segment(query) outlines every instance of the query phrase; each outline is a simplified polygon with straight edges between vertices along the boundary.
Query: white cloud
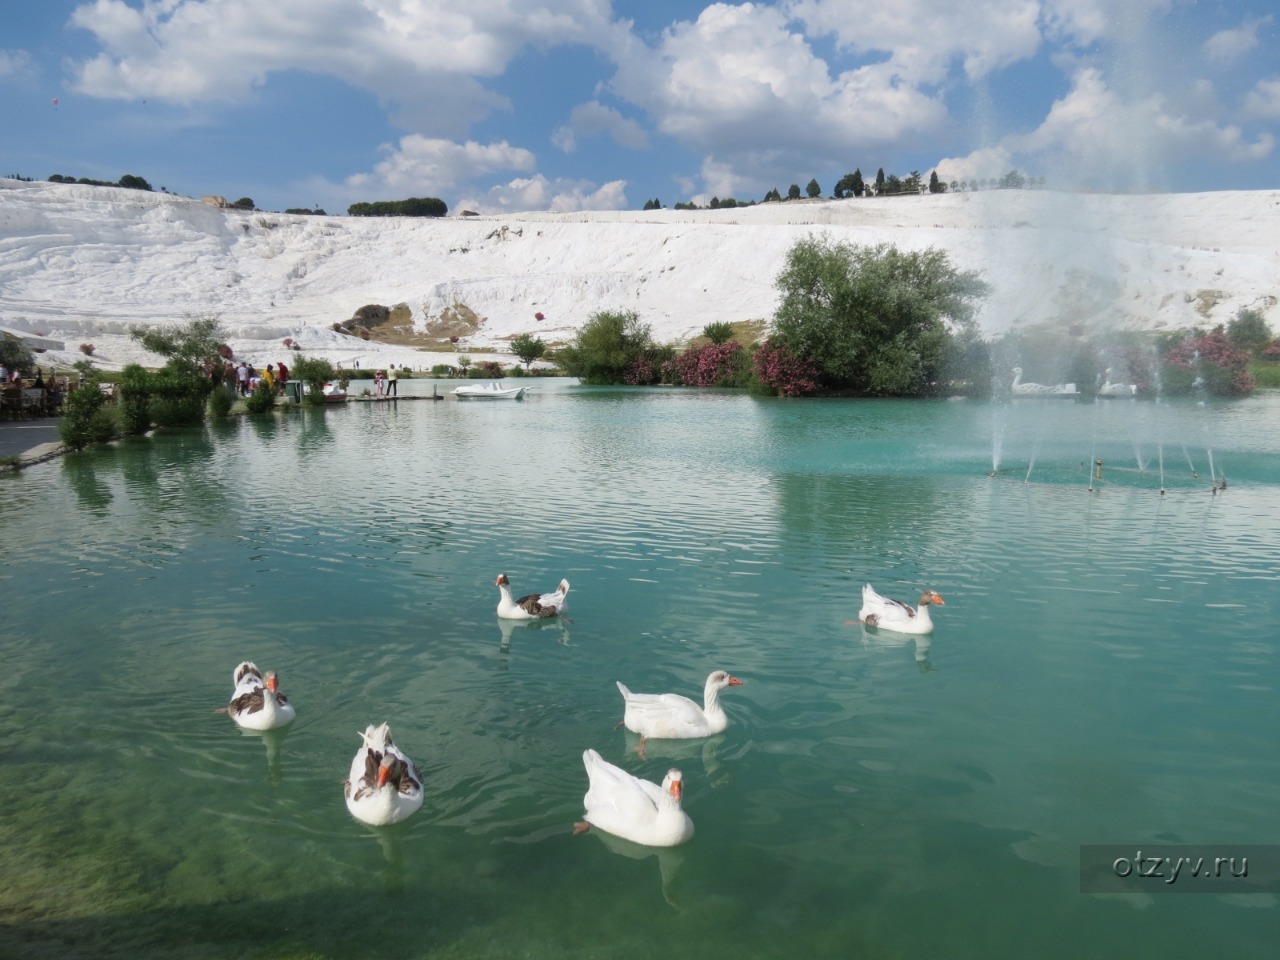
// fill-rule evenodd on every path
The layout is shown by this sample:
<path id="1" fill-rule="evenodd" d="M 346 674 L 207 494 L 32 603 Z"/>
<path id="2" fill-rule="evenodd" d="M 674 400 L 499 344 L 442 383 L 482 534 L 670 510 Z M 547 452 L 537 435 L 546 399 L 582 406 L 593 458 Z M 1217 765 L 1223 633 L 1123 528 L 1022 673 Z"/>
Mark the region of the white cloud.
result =
<path id="1" fill-rule="evenodd" d="M 372 172 L 353 175 L 346 179 L 345 185 L 371 199 L 381 199 L 388 193 L 396 197 L 424 194 L 438 196 L 452 193 L 464 182 L 508 170 L 530 171 L 535 167 L 535 156 L 529 151 L 505 143 L 480 144 L 473 141 L 460 143 L 413 134 L 402 138 L 397 146 L 384 145 L 385 159 L 378 163 Z"/>
<path id="2" fill-rule="evenodd" d="M 1041 43 L 1039 19 L 1042 5 L 1038 0 L 979 0 L 975 3 L 941 3 L 936 0 L 898 0 L 891 4 L 866 3 L 861 0 L 796 0 L 787 5 L 787 13 L 805 24 L 810 35 L 834 34 L 840 46 L 861 54 L 884 53 L 896 73 L 911 83 L 937 83 L 945 78 L 953 62 L 960 62 L 972 80 L 1034 55 Z"/>
<path id="3" fill-rule="evenodd" d="M 1053 105 L 1041 125 L 1029 134 L 1004 137 L 995 148 L 939 162 L 939 175 L 949 179 L 971 176 L 999 176 L 999 167 L 1047 176 L 1052 185 L 1116 189 L 1148 189 L 1158 178 L 1166 162 L 1200 158 L 1207 164 L 1255 161 L 1269 156 L 1275 147 L 1274 136 L 1264 133 L 1251 140 L 1236 126 L 1195 119 L 1172 111 L 1160 95 L 1126 103 L 1107 83 L 1097 68 L 1083 68 L 1074 76 L 1072 89 Z"/>
<path id="4" fill-rule="evenodd" d="M 31 61 L 30 55 L 26 51 L 20 50 L 0 50 L 0 77 L 11 76 L 25 72 L 29 66 Z"/>
<path id="5" fill-rule="evenodd" d="M 948 184 L 953 181 L 963 182 L 982 181 L 998 179 L 1017 167 L 1008 148 L 1005 145 L 980 149 L 964 157 L 958 158 L 944 158 L 937 163 L 935 168 L 940 180 Z"/>
<path id="6" fill-rule="evenodd" d="M 465 209 L 483 213 L 508 213 L 545 210 L 562 213 L 584 210 L 601 210 L 624 209 L 629 205 L 625 193 L 626 181 L 610 181 L 597 189 L 591 182 L 562 179 L 550 180 L 539 174 L 532 177 L 515 179 L 506 184 L 494 186 L 483 194 L 464 196 L 459 202 L 457 210 Z"/>
<path id="7" fill-rule="evenodd" d="M 649 145 L 648 135 L 638 123 L 621 115 L 618 111 L 593 100 L 577 106 L 572 110 L 568 124 L 558 128 L 552 134 L 552 143 L 566 153 L 573 153 L 576 149 L 578 138 L 607 134 L 619 145 L 631 149 L 646 149 Z"/>
<path id="8" fill-rule="evenodd" d="M 1267 120 L 1280 120 L 1280 76 L 1260 80 L 1246 96 L 1243 107 L 1245 117 Z"/>
<path id="9" fill-rule="evenodd" d="M 1205 55 L 1211 62 L 1230 63 L 1257 47 L 1259 29 L 1270 24 L 1274 18 L 1269 16 L 1247 20 L 1239 27 L 1218 32 L 1208 39 L 1204 45 Z"/>
<path id="10" fill-rule="evenodd" d="M 502 75 L 514 57 L 528 46 L 573 43 L 610 46 L 616 33 L 608 0 L 476 0 L 465 5 L 447 0 L 191 0 L 147 1 L 140 10 L 120 0 L 95 0 L 75 8 L 69 23 L 93 33 L 102 49 L 98 55 L 74 66 L 77 91 L 104 98 L 153 98 L 188 104 L 206 100 L 243 101 L 275 71 L 301 70 L 334 77 L 371 92 L 398 109 L 420 131 L 458 131 L 506 101 L 483 87 L 482 80 Z"/>
<path id="11" fill-rule="evenodd" d="M 859 151 L 934 131 L 948 119 L 942 102 L 909 83 L 889 64 L 866 65 L 832 76 L 825 61 L 818 57 L 802 35 L 791 31 L 782 12 L 769 6 L 714 4 L 703 10 L 696 22 L 680 22 L 665 30 L 657 50 L 633 46 L 626 50 L 610 86 L 617 93 L 648 111 L 661 131 L 700 152 L 706 158 L 715 157 L 718 169 L 738 172 L 720 183 L 755 186 L 840 164 Z"/>

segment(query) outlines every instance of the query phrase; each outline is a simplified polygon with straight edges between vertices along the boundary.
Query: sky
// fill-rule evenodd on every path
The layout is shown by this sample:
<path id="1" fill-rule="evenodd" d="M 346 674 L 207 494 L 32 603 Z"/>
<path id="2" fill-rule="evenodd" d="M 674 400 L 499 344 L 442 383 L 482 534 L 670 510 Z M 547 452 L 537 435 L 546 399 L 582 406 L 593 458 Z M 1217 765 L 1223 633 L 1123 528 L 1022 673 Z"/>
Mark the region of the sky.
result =
<path id="1" fill-rule="evenodd" d="M 962 189 L 1016 170 L 1061 190 L 1181 192 L 1280 187 L 1280 16 L 1271 0 L 894 0 L 804 0 L 738 4 L 645 0 L 43 0 L 7 6 L 0 41 L 0 176 L 143 177 L 156 189 L 191 196 L 249 197 L 260 209 L 321 208 L 333 215 L 358 202 L 437 196 L 455 213 L 640 209 L 647 201 L 708 203 L 712 197 L 752 200 L 816 180 L 824 197 L 846 173 L 938 176 Z"/>

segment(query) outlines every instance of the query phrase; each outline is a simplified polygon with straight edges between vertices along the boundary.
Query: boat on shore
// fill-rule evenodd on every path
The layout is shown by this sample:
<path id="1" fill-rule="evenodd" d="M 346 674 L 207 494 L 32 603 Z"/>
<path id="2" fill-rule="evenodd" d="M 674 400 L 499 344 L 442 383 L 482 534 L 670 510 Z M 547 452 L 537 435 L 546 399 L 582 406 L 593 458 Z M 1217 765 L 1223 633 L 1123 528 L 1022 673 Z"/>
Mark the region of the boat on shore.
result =
<path id="1" fill-rule="evenodd" d="M 496 381 L 488 384 L 468 384 L 457 387 L 452 392 L 459 399 L 486 399 L 490 400 L 499 399 L 522 399 L 527 387 L 505 387 Z"/>

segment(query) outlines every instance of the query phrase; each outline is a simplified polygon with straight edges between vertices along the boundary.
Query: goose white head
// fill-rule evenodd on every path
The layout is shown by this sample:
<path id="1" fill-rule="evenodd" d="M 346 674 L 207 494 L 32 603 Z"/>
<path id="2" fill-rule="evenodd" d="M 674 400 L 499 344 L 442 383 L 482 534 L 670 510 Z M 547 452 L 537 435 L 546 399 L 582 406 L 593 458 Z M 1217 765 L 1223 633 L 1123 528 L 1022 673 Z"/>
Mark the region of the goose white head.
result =
<path id="1" fill-rule="evenodd" d="M 667 772 L 661 785 L 663 792 L 671 796 L 676 806 L 680 806 L 682 802 L 683 790 L 683 780 L 682 773 L 679 769 L 673 768 Z"/>

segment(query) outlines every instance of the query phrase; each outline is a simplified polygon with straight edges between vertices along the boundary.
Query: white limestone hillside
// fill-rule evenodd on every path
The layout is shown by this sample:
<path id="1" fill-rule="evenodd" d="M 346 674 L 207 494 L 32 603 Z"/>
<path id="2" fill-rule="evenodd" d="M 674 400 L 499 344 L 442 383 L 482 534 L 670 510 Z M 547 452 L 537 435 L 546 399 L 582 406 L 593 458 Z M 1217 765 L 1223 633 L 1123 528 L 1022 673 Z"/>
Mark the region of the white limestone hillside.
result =
<path id="1" fill-rule="evenodd" d="M 892 243 L 904 249 L 943 248 L 959 267 L 980 271 L 994 289 L 978 315 L 987 335 L 1036 324 L 1079 325 L 1090 335 L 1116 329 L 1173 329 L 1226 323 L 1244 306 L 1262 311 L 1275 331 L 1280 325 L 1280 191 L 1121 196 L 1026 191 L 785 203 L 716 211 L 611 212 L 427 219 L 320 217 L 220 210 L 189 198 L 111 188 L 0 180 L 0 324 L 65 340 L 72 361 L 81 342 L 93 342 L 102 365 L 149 361 L 126 334 L 130 325 L 167 323 L 197 316 L 218 316 L 237 355 L 261 364 L 280 358 L 284 337 L 346 366 L 397 363 L 422 368 L 454 356 L 362 341 L 331 330 L 365 304 L 407 305 L 415 330 L 426 331 L 444 315 L 473 312 L 479 327 L 459 342 L 458 352 L 497 347 L 519 332 L 534 332 L 550 343 L 566 341 L 595 311 L 634 309 L 662 342 L 684 342 L 712 321 L 768 320 L 776 304 L 775 278 L 793 241 L 817 230 L 856 244 Z"/>

